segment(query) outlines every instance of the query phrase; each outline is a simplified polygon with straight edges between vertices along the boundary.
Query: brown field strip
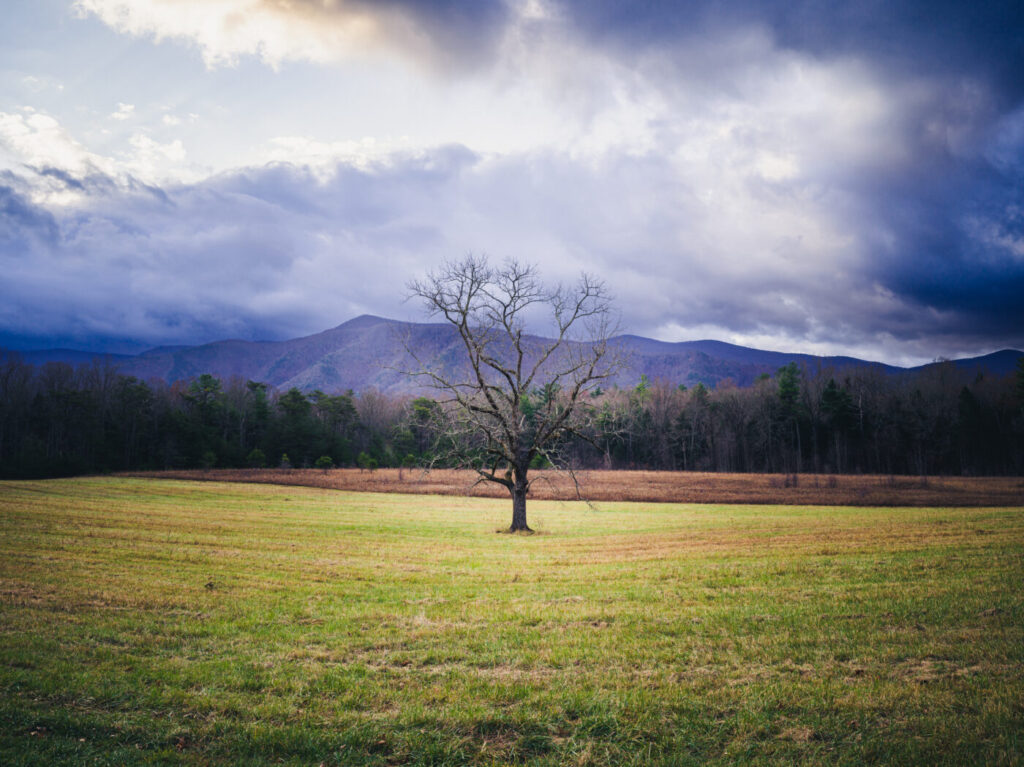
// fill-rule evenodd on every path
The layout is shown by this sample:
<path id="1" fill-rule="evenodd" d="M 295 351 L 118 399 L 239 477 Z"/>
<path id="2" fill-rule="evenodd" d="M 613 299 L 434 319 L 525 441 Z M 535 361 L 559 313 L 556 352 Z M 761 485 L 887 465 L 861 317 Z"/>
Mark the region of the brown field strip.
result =
<path id="1" fill-rule="evenodd" d="M 596 470 L 577 473 L 582 498 L 592 501 L 623 501 L 732 504 L 736 503 L 844 506 L 897 506 L 916 507 L 939 506 L 1024 506 L 1024 477 L 900 477 L 869 475 L 798 475 L 795 484 L 784 475 L 649 471 L 612 471 Z M 379 469 L 371 472 L 357 469 L 260 469 L 211 469 L 129 473 L 124 476 L 292 485 L 361 492 L 508 497 L 506 489 L 491 483 L 474 484 L 474 473 L 462 470 Z M 576 486 L 564 473 L 537 470 L 530 497 L 541 500 L 576 500 Z"/>

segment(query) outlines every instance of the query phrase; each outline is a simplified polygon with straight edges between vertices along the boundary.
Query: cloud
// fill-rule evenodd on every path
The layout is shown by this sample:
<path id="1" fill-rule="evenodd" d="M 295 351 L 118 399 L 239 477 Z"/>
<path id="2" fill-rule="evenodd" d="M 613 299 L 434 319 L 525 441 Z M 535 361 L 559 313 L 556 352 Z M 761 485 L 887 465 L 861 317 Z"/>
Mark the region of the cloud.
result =
<path id="1" fill-rule="evenodd" d="M 813 185 L 793 187 L 756 171 L 737 179 L 719 164 L 740 158 L 691 157 L 667 164 L 660 155 L 609 154 L 598 164 L 547 152 L 487 158 L 455 145 L 426 152 L 399 152 L 367 165 L 335 164 L 331 172 L 283 163 L 241 170 L 158 190 L 121 187 L 52 213 L 20 196 L 5 217 L 7 242 L 1 243 L 5 333 L 50 337 L 74 327 L 85 342 L 193 343 L 227 337 L 280 338 L 318 331 L 363 312 L 418 318 L 417 309 L 402 302 L 405 279 L 470 250 L 536 261 L 548 278 L 569 280 L 583 268 L 609 281 L 631 331 L 673 337 L 704 335 L 834 352 L 854 350 L 893 361 L 921 361 L 943 354 L 1023 344 L 1018 293 L 1024 285 L 1024 264 L 987 231 L 965 223 L 942 234 L 963 268 L 935 271 L 894 268 L 908 259 L 875 259 L 875 239 L 934 252 L 906 222 L 912 211 L 885 217 L 869 205 L 857 219 L 835 214 L 836 201 Z M 728 215 L 707 215 L 716 196 L 729 199 Z M 957 206 L 938 214 L 959 218 Z"/>
<path id="2" fill-rule="evenodd" d="M 20 161 L 36 166 L 58 167 L 68 172 L 81 175 L 106 164 L 102 158 L 90 152 L 69 134 L 56 119 L 49 115 L 37 112 L 30 108 L 24 108 L 21 113 L 0 113 L 0 150 L 4 150 L 5 164 L 16 164 Z"/>
<path id="3" fill-rule="evenodd" d="M 106 185 L 118 171 L 117 163 L 109 158 L 91 152 L 67 132 L 55 118 L 26 107 L 19 113 L 0 113 L 0 170 L 7 169 L 8 182 L 16 185 L 19 191 L 34 202 L 46 202 L 52 204 L 65 204 L 81 199 L 86 191 L 85 183 Z"/>
<path id="4" fill-rule="evenodd" d="M 371 138 L 330 142 L 319 141 L 303 136 L 280 136 L 272 139 L 264 149 L 263 156 L 269 163 L 285 163 L 309 168 L 322 177 L 333 176 L 339 163 L 365 169 L 387 161 L 390 156 L 399 151 L 407 151 L 411 148 L 408 141 L 379 140 Z"/>
<path id="5" fill-rule="evenodd" d="M 756 3 L 702 0 L 683 6 L 610 0 L 490 3 L 227 0 L 80 0 L 77 7 L 126 33 L 192 41 L 212 67 L 254 55 L 275 66 L 292 59 L 333 62 L 357 56 L 401 56 L 430 66 L 439 110 L 459 105 L 458 121 L 476 128 L 452 131 L 450 143 L 303 136 L 301 123 L 257 148 L 266 165 L 222 168 L 215 176 L 189 170 L 187 146 L 136 130 L 120 152 L 91 153 L 47 114 L 0 114 L 0 140 L 7 152 L 3 260 L 23 255 L 6 286 L 8 332 L 54 332 L 74 326 L 83 337 L 189 343 L 228 336 L 283 337 L 322 329 L 362 312 L 417 316 L 399 300 L 406 278 L 470 250 L 540 262 L 546 275 L 567 279 L 583 268 L 613 284 L 630 330 L 675 339 L 700 335 L 773 346 L 866 354 L 898 362 L 1024 346 L 1024 71 L 1014 4 Z M 508 133 L 532 135 L 519 143 L 488 142 L 494 123 L 475 119 L 482 105 L 504 104 Z"/>
<path id="6" fill-rule="evenodd" d="M 169 142 L 161 143 L 142 133 L 136 133 L 131 138 L 129 142 L 134 151 L 132 156 L 126 165 L 134 174 L 143 178 L 153 178 L 159 176 L 161 168 L 168 166 L 173 167 L 179 167 L 186 158 L 186 152 L 181 140 L 176 139 Z"/>
<path id="7" fill-rule="evenodd" d="M 382 47 L 445 68 L 475 65 L 487 57 L 509 13 L 507 4 L 498 0 L 465 3 L 455 0 L 294 0 L 285 4 L 274 0 L 76 0 L 75 7 L 81 15 L 94 15 L 118 31 L 132 35 L 191 41 L 198 46 L 208 66 L 230 65 L 241 56 L 255 56 L 275 67 L 288 60 L 334 62 L 370 54 Z"/>
<path id="8" fill-rule="evenodd" d="M 55 78 L 43 75 L 25 75 L 21 77 L 21 84 L 30 91 L 37 94 L 50 90 L 54 90 L 58 92 L 63 92 L 64 88 L 64 84 Z"/>
<path id="9" fill-rule="evenodd" d="M 59 226 L 52 215 L 36 206 L 13 186 L 18 182 L 10 173 L 0 174 L 0 240 L 6 247 L 10 247 L 10 256 L 21 261 L 30 258 L 32 254 L 56 245 L 59 237 Z"/>
<path id="10" fill-rule="evenodd" d="M 603 46 L 615 46 L 625 54 L 654 47 L 683 51 L 700 39 L 722 39 L 741 30 L 760 30 L 779 48 L 821 59 L 855 59 L 875 65 L 888 73 L 920 77 L 966 77 L 988 80 L 999 90 L 1009 92 L 1015 100 L 1024 92 L 1024 72 L 1019 65 L 1022 57 L 1019 31 L 1024 25 L 1024 7 L 1014 0 L 992 0 L 969 4 L 954 0 L 909 0 L 899 3 L 859 0 L 841 3 L 768 0 L 695 0 L 684 7 L 668 3 L 645 3 L 641 9 L 628 0 L 561 0 L 560 6 L 581 34 Z"/>
<path id="11" fill-rule="evenodd" d="M 131 133 L 125 148 L 116 156 L 104 155 L 91 151 L 70 134 L 54 117 L 26 107 L 19 113 L 0 113 L 0 168 L 17 172 L 23 192 L 35 202 L 51 205 L 70 205 L 87 201 L 94 194 L 109 194 L 116 190 L 131 191 L 143 187 L 153 189 L 158 185 L 175 181 L 194 181 L 203 174 L 187 164 L 187 152 L 181 139 L 159 142 L 142 132 Z"/>
<path id="12" fill-rule="evenodd" d="M 123 103 L 118 103 L 116 111 L 110 114 L 111 119 L 122 121 L 130 119 L 134 115 L 135 105 Z"/>

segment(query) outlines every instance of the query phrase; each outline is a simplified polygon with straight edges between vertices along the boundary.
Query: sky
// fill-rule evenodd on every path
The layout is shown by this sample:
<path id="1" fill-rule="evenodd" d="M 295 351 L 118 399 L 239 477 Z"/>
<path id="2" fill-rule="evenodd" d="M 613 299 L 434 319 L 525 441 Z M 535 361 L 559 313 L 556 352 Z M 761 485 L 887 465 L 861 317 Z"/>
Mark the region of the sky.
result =
<path id="1" fill-rule="evenodd" d="M 120 352 L 225 339 L 278 340 L 319 332 L 363 313 L 423 321 L 422 307 L 406 299 L 409 280 L 470 253 L 537 264 L 546 280 L 570 282 L 583 270 L 608 283 L 626 331 L 667 341 L 713 338 L 768 349 L 854 356 L 907 365 L 1024 347 L 1024 3 L 948 0 L 693 0 L 7 0 L 0 35 L 0 346 Z"/>

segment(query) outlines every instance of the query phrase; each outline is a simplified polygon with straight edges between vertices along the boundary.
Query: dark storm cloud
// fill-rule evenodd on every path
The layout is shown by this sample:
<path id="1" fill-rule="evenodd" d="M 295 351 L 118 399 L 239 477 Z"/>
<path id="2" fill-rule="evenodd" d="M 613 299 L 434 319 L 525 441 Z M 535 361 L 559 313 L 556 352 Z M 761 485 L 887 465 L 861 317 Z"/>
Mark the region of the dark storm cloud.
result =
<path id="1" fill-rule="evenodd" d="M 395 274 L 412 274 L 419 251 L 438 241 L 435 207 L 430 215 L 419 210 L 475 156 L 461 148 L 442 149 L 423 157 L 410 157 L 388 172 L 370 174 L 343 165 L 329 182 L 323 183 L 307 169 L 281 164 L 221 174 L 198 184 L 156 189 L 129 179 L 55 215 L 9 188 L 0 186 L 0 301 L 0 338 L 6 345 L 27 348 L 58 344 L 117 351 L 167 343 L 197 343 L 225 338 L 280 339 L 324 329 L 362 312 L 399 308 L 403 283 Z M 30 181 L 15 177 L 23 187 Z"/>
<path id="2" fill-rule="evenodd" d="M 1024 5 L 1017 0 L 989 2 L 965 2 L 958 0 L 892 2 L 888 0 L 854 0 L 848 3 L 823 0 L 699 0 L 684 3 L 634 2 L 627 0 L 563 0 L 563 6 L 574 24 L 588 36 L 635 51 L 649 45 L 677 46 L 709 34 L 718 35 L 747 27 L 761 27 L 769 31 L 779 46 L 823 58 L 854 56 L 884 67 L 925 75 L 977 76 L 986 78 L 1011 100 L 1024 95 Z"/>
<path id="3" fill-rule="evenodd" d="M 901 195 L 879 190 L 878 210 L 888 229 L 898 236 L 881 254 L 876 265 L 881 280 L 894 291 L 919 305 L 949 314 L 949 322 L 968 326 L 978 334 L 998 332 L 1000 328 L 1024 326 L 1024 174 L 1004 175 L 989 167 L 966 167 L 934 181 L 930 187 L 922 184 Z"/>
<path id="4" fill-rule="evenodd" d="M 255 8 L 250 7 L 246 12 L 259 12 L 262 7 L 281 18 L 298 17 L 321 25 L 346 24 L 356 17 L 365 16 L 373 18 L 383 28 L 383 37 L 417 57 L 424 57 L 445 67 L 475 65 L 491 58 L 510 16 L 508 4 L 499 0 L 481 0 L 467 3 L 462 0 L 344 0 L 337 2 L 322 0 L 296 0 L 284 6 L 274 0 L 261 0 Z"/>
<path id="5" fill-rule="evenodd" d="M 369 10 L 393 9 L 407 16 L 419 30 L 431 38 L 435 50 L 445 59 L 455 58 L 472 63 L 477 62 L 491 54 L 510 16 L 508 4 L 500 0 L 478 0 L 468 3 L 463 0 L 363 0 L 357 4 Z"/>
<path id="6" fill-rule="evenodd" d="M 13 217 L 23 233 L 40 228 L 47 236 L 20 235 L 29 252 L 19 268 L 8 242 L 0 250 L 7 279 L 0 291 L 6 311 L 1 332 L 22 347 L 48 345 L 47 339 L 92 348 L 124 349 L 144 343 L 195 343 L 230 337 L 274 339 L 315 332 L 365 312 L 420 319 L 416 308 L 403 303 L 404 281 L 441 261 L 474 250 L 539 262 L 547 278 L 569 279 L 585 268 L 613 285 L 626 325 L 635 333 L 654 334 L 670 320 L 682 326 L 709 326 L 865 349 L 882 334 L 924 356 L 1024 343 L 1019 324 L 999 323 L 998 311 L 1011 311 L 1012 286 L 1020 284 L 1022 270 L 1004 258 L 1001 270 L 970 280 L 909 259 L 848 264 L 841 280 L 799 241 L 786 242 L 787 255 L 801 264 L 792 270 L 751 268 L 727 238 L 745 226 L 741 219 L 709 226 L 698 188 L 674 174 L 657 156 L 615 157 L 595 166 L 552 153 L 488 160 L 456 146 L 401 156 L 365 171 L 341 164 L 327 180 L 307 169 L 283 164 L 222 174 L 203 182 L 163 189 L 171 203 L 127 184 L 116 194 L 97 197 L 55 219 L 20 197 Z M 937 219 L 933 201 L 918 210 L 893 213 L 903 228 L 915 214 L 924 217 L 916 226 L 929 231 Z M 954 226 L 938 235 L 943 248 L 967 237 Z M 894 295 L 878 301 L 876 282 L 882 272 Z M 942 261 L 938 244 L 913 257 Z M 943 294 L 938 286 L 961 285 L 968 295 Z M 742 236 L 753 242 L 761 237 L 756 226 Z M 879 355 L 892 359 L 893 349 L 877 348 Z"/>
<path id="7" fill-rule="evenodd" d="M 681 4 L 608 0 L 564 0 L 567 15 L 585 36 L 630 58 L 656 49 L 690 72 L 710 59 L 687 57 L 687 48 L 714 46 L 714 39 L 726 40 L 743 30 L 761 30 L 776 49 L 790 51 L 814 61 L 858 61 L 896 97 L 897 106 L 889 120 L 904 157 L 893 165 L 852 166 L 837 157 L 837 167 L 817 177 L 848 201 L 847 221 L 857 232 L 865 255 L 864 276 L 896 296 L 907 313 L 865 314 L 850 321 L 865 331 L 888 332 L 904 337 L 932 333 L 1005 336 L 1008 328 L 1024 328 L 1024 236 L 1021 213 L 1024 200 L 1024 4 L 1017 2 L 891 2 L 872 0 L 845 3 L 719 0 Z M 721 65 L 700 73 L 715 80 Z M 751 58 L 762 55 L 755 46 L 748 46 Z M 900 93 L 913 94 L 900 103 Z M 879 153 L 887 150 L 879 138 Z"/>
<path id="8" fill-rule="evenodd" d="M 33 204 L 12 186 L 4 185 L 4 181 L 16 184 L 19 180 L 13 173 L 0 173 L 0 248 L 4 254 L 9 254 L 16 258 L 28 257 L 36 247 L 42 244 L 52 246 L 58 238 L 59 228 L 53 216 L 48 212 Z"/>
<path id="9" fill-rule="evenodd" d="M 85 184 L 70 173 L 59 168 L 53 167 L 44 167 L 42 168 L 34 169 L 41 177 L 54 179 L 67 188 L 82 192 L 86 191 Z"/>
<path id="10" fill-rule="evenodd" d="M 1009 328 L 1024 328 L 1024 199 L 1024 132 L 1015 131 L 1022 111 L 994 117 L 987 113 L 972 119 L 958 148 L 936 143 L 923 131 L 907 133 L 908 162 L 892 168 L 877 168 L 838 179 L 858 202 L 853 218 L 863 239 L 867 273 L 909 305 L 938 316 L 930 323 L 922 324 L 918 333 L 937 330 L 997 335 Z M 910 125 L 925 123 L 922 115 L 914 115 Z"/>

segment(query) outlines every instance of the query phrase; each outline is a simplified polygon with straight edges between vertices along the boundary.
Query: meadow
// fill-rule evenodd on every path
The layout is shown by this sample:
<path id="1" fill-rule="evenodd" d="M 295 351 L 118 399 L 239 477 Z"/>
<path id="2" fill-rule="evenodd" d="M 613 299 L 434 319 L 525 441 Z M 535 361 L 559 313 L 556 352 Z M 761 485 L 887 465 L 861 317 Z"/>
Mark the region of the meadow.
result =
<path id="1" fill-rule="evenodd" d="M 533 536 L 496 534 L 510 522 L 508 499 L 354 492 L 312 487 L 105 477 L 0 483 L 0 763 L 7 765 L 92 764 L 510 764 L 936 764 L 1021 764 L 1024 759 L 1024 511 L 1019 507 L 863 507 L 535 501 L 529 505 Z"/>

